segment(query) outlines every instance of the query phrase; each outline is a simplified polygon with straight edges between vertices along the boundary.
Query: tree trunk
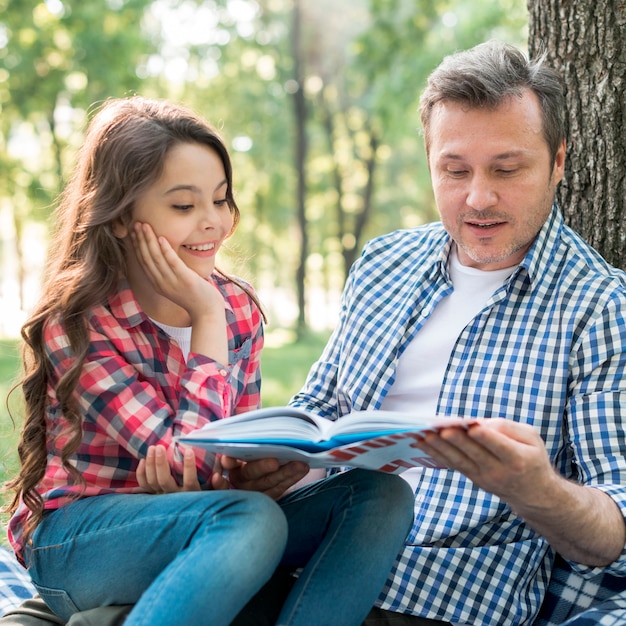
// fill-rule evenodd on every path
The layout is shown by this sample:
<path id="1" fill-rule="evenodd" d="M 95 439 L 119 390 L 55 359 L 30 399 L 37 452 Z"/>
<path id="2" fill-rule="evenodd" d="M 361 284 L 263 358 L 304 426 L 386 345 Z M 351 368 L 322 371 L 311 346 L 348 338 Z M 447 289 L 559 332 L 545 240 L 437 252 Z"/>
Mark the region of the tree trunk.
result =
<path id="1" fill-rule="evenodd" d="M 557 197 L 568 224 L 576 230 L 612 264 L 626 270 L 626 2 L 622 0 L 577 0 L 573 2 L 562 0 L 528 0 L 529 18 L 529 52 L 533 57 L 546 50 L 549 62 L 563 74 L 566 87 L 568 146 L 565 178 L 560 185 Z"/>
<path id="2" fill-rule="evenodd" d="M 362 193 L 362 206 L 361 211 L 356 217 L 354 229 L 355 243 L 351 248 L 343 247 L 344 267 L 345 276 L 347 277 L 350 270 L 361 250 L 363 235 L 365 229 L 373 210 L 373 204 L 375 173 L 377 162 L 377 152 L 380 142 L 374 129 L 370 129 L 369 141 L 370 151 L 366 161 L 367 177 L 367 181 Z"/>
<path id="3" fill-rule="evenodd" d="M 296 0 L 293 7 L 292 52 L 294 67 L 294 79 L 297 86 L 293 94 L 296 136 L 295 153 L 297 184 L 297 212 L 300 237 L 300 248 L 299 263 L 296 272 L 296 283 L 298 310 L 297 326 L 296 331 L 299 338 L 306 331 L 306 295 L 305 291 L 306 279 L 306 263 L 308 256 L 308 241 L 306 211 L 306 157 L 308 148 L 306 130 L 307 113 L 303 77 L 301 46 L 300 42 L 301 25 L 300 2 Z"/>

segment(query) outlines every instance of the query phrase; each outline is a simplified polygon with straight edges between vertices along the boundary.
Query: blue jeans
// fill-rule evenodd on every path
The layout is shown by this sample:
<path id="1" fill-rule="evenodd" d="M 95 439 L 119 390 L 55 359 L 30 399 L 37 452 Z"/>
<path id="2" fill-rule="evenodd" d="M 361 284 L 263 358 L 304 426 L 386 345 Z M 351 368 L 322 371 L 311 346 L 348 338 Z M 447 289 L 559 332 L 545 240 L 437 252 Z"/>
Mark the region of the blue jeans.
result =
<path id="1" fill-rule="evenodd" d="M 74 612 L 105 605 L 135 604 L 124 626 L 228 625 L 250 599 L 271 576 L 277 566 L 302 569 L 283 606 L 277 624 L 295 626 L 358 626 L 363 621 L 384 583 L 413 519 L 413 494 L 404 479 L 382 473 L 354 469 L 292 492 L 276 503 L 263 494 L 235 490 L 190 492 L 157 495 L 139 494 L 106 495 L 82 499 L 47 514 L 33 535 L 33 546 L 24 552 L 35 586 L 53 611 L 67 620 Z"/>

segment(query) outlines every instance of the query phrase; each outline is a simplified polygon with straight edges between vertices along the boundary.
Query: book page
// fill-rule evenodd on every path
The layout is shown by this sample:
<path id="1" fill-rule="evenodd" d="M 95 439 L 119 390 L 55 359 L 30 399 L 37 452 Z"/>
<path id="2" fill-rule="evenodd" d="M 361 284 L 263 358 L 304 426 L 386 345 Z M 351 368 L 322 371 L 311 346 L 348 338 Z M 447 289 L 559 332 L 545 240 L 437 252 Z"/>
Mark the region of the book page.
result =
<path id="1" fill-rule="evenodd" d="M 217 441 L 221 440 L 266 442 L 279 440 L 284 442 L 293 441 L 319 441 L 325 439 L 325 432 L 332 427 L 334 422 L 314 415 L 293 407 L 269 407 L 243 413 L 209 423 L 200 428 L 181 437 L 181 440 L 192 440 Z"/>

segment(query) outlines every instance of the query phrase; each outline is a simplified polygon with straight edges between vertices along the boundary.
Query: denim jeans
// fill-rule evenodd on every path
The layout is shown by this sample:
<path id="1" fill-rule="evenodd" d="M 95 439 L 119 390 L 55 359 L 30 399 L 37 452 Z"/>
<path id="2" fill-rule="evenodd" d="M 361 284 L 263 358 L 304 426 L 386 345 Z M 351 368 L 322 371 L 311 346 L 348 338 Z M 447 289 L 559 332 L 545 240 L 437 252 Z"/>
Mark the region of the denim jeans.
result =
<path id="1" fill-rule="evenodd" d="M 124 626 L 228 625 L 279 566 L 302 569 L 283 606 L 277 624 L 285 626 L 359 626 L 379 593 L 413 518 L 413 494 L 405 481 L 396 476 L 354 469 L 294 491 L 276 503 L 263 494 L 235 490 L 173 493 L 160 495 L 118 494 L 85 498 L 47 514 L 33 535 L 33 546 L 24 552 L 35 587 L 53 610 L 67 620 L 72 613 L 103 605 L 135 604 Z"/>

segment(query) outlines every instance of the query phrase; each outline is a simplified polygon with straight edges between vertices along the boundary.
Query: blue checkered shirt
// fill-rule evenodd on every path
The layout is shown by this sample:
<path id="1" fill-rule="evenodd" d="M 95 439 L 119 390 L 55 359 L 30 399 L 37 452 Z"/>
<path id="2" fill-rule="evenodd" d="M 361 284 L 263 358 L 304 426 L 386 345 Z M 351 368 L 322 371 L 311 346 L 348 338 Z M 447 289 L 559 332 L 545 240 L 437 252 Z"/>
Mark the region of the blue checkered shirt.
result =
<path id="1" fill-rule="evenodd" d="M 542 436 L 555 467 L 564 476 L 606 492 L 626 514 L 626 274 L 611 267 L 573 231 L 566 226 L 556 205 L 524 260 L 461 333 L 451 354 L 438 399 L 439 414 L 487 418 L 501 416 L 533 425 Z M 377 602 L 382 608 L 455 623 L 506 626 L 532 623 L 546 591 L 554 556 L 546 541 L 523 522 L 502 500 L 474 486 L 463 474 L 449 470 L 423 469 L 416 492 L 414 525 Z M 378 408 L 394 381 L 397 359 L 441 300 L 453 290 L 447 268 L 452 242 L 439 222 L 415 229 L 398 231 L 371 241 L 352 269 L 343 294 L 340 320 L 319 361 L 313 366 L 303 389 L 291 402 L 333 420 L 353 410 Z M 626 575 L 626 550 L 606 571 Z M 601 570 L 573 565 L 576 570 L 591 578 Z"/>

